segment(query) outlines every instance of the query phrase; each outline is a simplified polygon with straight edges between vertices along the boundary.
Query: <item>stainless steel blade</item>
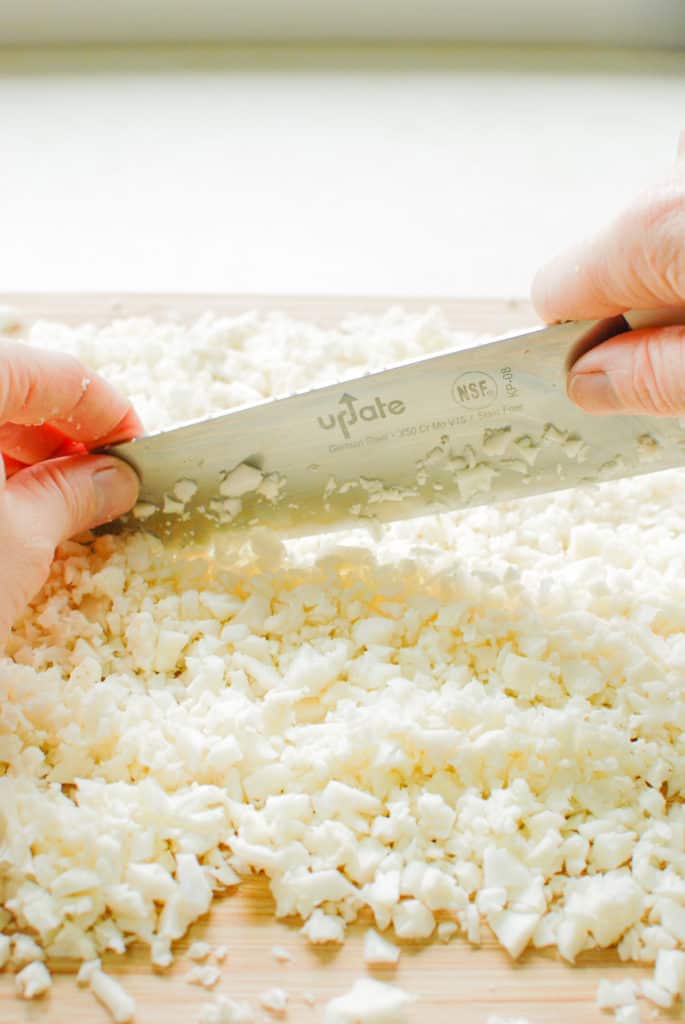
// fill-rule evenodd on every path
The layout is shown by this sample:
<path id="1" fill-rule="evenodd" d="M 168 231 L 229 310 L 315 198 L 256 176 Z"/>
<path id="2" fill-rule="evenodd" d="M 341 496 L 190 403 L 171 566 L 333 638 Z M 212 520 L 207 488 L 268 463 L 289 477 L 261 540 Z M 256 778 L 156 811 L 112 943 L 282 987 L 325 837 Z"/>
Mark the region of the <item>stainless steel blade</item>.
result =
<path id="1" fill-rule="evenodd" d="M 191 541 L 222 524 L 241 527 L 263 524 L 293 536 L 374 520 L 382 522 L 511 499 L 685 464 L 685 421 L 671 418 L 586 415 L 568 400 L 565 387 L 567 368 L 580 352 L 632 326 L 674 319 L 669 315 L 635 314 L 599 321 L 574 322 L 534 329 L 462 350 L 447 352 L 343 382 L 224 414 L 110 448 L 136 468 L 141 478 L 142 518 L 127 517 L 127 525 L 141 525 L 162 537 Z"/>

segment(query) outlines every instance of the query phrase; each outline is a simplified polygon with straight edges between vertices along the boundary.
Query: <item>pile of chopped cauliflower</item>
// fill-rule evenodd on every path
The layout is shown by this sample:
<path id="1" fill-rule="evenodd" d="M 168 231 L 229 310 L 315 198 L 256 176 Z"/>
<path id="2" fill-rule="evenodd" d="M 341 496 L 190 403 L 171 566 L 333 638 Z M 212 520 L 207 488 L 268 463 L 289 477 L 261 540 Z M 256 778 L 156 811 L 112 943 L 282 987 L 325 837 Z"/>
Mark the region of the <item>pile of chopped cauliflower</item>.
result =
<path id="1" fill-rule="evenodd" d="M 224 531 L 205 555 L 167 548 L 146 533 L 67 542 L 58 553 L 48 583 L 15 629 L 0 663 L 0 931 L 0 967 L 21 941 L 32 942 L 23 995 L 40 994 L 50 984 L 43 957 L 78 957 L 98 979 L 97 956 L 143 940 L 155 965 L 171 964 L 174 943 L 210 905 L 213 897 L 251 871 L 267 874 L 279 916 L 298 914 L 310 942 L 343 942 L 347 925 L 369 909 L 377 929 L 404 939 L 459 933 L 477 945 L 486 926 L 515 959 L 528 947 L 555 947 L 570 963 L 586 950 L 617 945 L 621 958 L 658 965 L 643 995 L 666 1007 L 685 992 L 685 472 L 671 472 L 385 527 L 284 542 L 263 530 L 239 541 Z M 102 328 L 38 323 L 29 331 L 29 342 L 70 351 L 131 396 L 149 430 L 470 342 L 434 312 L 417 316 L 391 311 L 381 317 L 350 317 L 333 331 L 275 316 L 204 317 L 192 325 L 124 319 Z M 634 989 L 622 999 L 604 990 L 618 1021 L 639 1021 Z"/>

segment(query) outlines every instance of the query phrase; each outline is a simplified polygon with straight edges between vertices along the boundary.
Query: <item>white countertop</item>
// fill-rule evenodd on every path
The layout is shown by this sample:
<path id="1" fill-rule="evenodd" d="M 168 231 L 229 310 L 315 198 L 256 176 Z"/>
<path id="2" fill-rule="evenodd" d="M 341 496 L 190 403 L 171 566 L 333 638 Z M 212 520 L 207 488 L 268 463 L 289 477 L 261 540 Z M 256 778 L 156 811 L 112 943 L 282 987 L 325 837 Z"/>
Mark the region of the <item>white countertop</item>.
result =
<path id="1" fill-rule="evenodd" d="M 1 195 L 0 290 L 114 290 L 501 295 L 524 295 L 537 264 L 555 249 L 600 222 L 640 187 L 666 171 L 685 120 L 685 58 L 676 52 L 654 54 L 474 49 L 337 48 L 21 52 L 0 54 Z"/>

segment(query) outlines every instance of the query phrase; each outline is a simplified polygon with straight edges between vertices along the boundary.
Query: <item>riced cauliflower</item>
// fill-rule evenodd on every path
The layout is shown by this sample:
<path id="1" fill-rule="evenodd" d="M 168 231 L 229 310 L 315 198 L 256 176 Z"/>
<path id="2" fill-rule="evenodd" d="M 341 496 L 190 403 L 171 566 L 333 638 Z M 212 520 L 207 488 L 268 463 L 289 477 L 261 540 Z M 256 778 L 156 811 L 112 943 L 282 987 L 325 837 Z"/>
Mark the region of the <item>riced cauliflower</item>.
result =
<path id="1" fill-rule="evenodd" d="M 343 941 L 346 926 L 367 907 L 379 932 L 424 939 L 458 930 L 476 944 L 486 923 L 513 958 L 530 946 L 556 947 L 569 962 L 588 949 L 617 945 L 621 958 L 657 964 L 657 978 L 643 994 L 670 1002 L 684 991 L 685 812 L 685 472 L 673 472 L 384 527 L 285 542 L 235 540 L 226 530 L 204 555 L 185 556 L 143 533 L 63 544 L 44 589 L 16 627 L 0 662 L 0 889 L 2 929 L 30 936 L 49 957 L 71 956 L 86 962 L 141 940 L 157 965 L 170 964 L 173 944 L 210 907 L 213 896 L 254 871 L 268 876 L 278 916 L 299 915 L 312 942 Z M 352 317 L 332 331 L 277 316 L 204 317 L 191 326 L 130 319 L 99 328 L 36 324 L 29 341 L 72 352 L 131 396 L 149 430 L 468 342 L 436 313 L 409 316 L 393 311 L 381 317 Z M 96 968 L 90 985 L 119 1021 L 134 1010 L 116 982 Z M 327 1011 L 329 1020 L 347 1020 L 357 998 L 340 997 Z M 377 936 L 369 941 L 369 961 L 393 959 L 393 947 Z M 404 1014 L 405 997 L 374 987 L 377 1000 Z M 239 1019 L 217 1002 L 202 1019 Z M 46 984 L 41 968 L 33 965 L 23 988 Z M 243 478 L 225 482 L 230 495 L 242 494 Z"/>

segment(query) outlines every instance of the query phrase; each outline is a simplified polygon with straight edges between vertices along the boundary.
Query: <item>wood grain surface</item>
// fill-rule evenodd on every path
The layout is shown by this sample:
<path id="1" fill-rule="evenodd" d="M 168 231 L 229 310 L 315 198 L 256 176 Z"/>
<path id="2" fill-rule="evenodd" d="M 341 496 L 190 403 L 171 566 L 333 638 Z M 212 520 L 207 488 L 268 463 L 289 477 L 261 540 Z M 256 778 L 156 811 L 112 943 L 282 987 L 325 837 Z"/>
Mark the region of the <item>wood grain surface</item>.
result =
<path id="1" fill-rule="evenodd" d="M 183 980 L 191 964 L 186 954 L 190 942 L 199 938 L 230 949 L 214 991 L 257 1002 L 260 993 L 278 984 L 289 993 L 288 1024 L 317 1024 L 323 1020 L 323 1005 L 365 974 L 397 983 L 417 997 L 408 1017 L 413 1024 L 485 1024 L 490 1015 L 525 1018 L 532 1024 L 608 1024 L 614 1018 L 597 1010 L 595 998 L 599 978 L 647 977 L 650 970 L 620 963 L 613 950 L 585 955 L 575 967 L 564 964 L 554 952 L 528 952 L 515 964 L 488 935 L 479 949 L 456 937 L 449 943 L 399 943 L 403 950 L 397 969 L 368 971 L 363 963 L 363 937 L 370 919 L 362 919 L 350 929 L 343 947 L 311 947 L 299 933 L 299 922 L 274 920 L 272 900 L 265 879 L 251 877 L 233 893 L 216 901 L 208 917 L 197 923 L 176 947 L 177 959 L 170 971 L 158 972 L 150 968 L 145 948 L 136 945 L 125 957 L 106 957 L 105 968 L 120 978 L 137 1002 L 136 1024 L 196 1024 L 201 1006 L 213 996 Z M 413 311 L 440 305 L 452 326 L 488 332 L 509 331 L 536 321 L 526 301 L 510 300 L 279 297 L 196 295 L 11 295 L 0 295 L 0 305 L 13 305 L 28 325 L 34 318 L 101 323 L 122 315 L 191 318 L 211 309 L 218 313 L 276 309 L 326 325 L 337 323 L 347 312 L 379 312 L 393 304 Z M 78 989 L 74 980 L 76 963 L 56 962 L 52 992 L 29 1004 L 16 999 L 12 974 L 0 974 L 0 1024 L 104 1024 L 111 1018 L 87 990 Z M 658 1011 L 643 1003 L 644 1024 L 681 1020 L 681 1013 Z M 292 954 L 292 963 L 277 963 L 272 954 L 273 945 L 283 946 Z M 255 1020 L 273 1022 L 278 1019 L 260 1010 Z M 307 1005 L 305 993 L 314 997 L 314 1006 Z"/>

